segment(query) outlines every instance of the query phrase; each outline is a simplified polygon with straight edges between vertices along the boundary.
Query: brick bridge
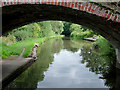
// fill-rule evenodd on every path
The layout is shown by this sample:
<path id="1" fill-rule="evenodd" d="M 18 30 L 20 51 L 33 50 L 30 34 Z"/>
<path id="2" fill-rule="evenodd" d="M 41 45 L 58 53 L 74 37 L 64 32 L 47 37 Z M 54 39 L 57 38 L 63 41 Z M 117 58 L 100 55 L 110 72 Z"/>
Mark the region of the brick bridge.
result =
<path id="1" fill-rule="evenodd" d="M 102 5 L 98 3 L 84 2 L 77 2 L 80 0 L 4 0 L 0 5 L 2 8 L 2 32 L 4 33 L 9 31 L 15 28 L 34 22 L 42 21 L 47 20 L 59 20 L 71 22 L 79 24 L 87 27 L 92 29 L 94 31 L 106 38 L 114 47 L 116 49 L 117 59 L 118 64 L 117 65 L 120 65 L 120 16 L 119 9 L 114 10 L 109 7 L 109 8 L 104 5 L 102 7 Z M 116 66 L 118 67 L 120 66 Z"/>

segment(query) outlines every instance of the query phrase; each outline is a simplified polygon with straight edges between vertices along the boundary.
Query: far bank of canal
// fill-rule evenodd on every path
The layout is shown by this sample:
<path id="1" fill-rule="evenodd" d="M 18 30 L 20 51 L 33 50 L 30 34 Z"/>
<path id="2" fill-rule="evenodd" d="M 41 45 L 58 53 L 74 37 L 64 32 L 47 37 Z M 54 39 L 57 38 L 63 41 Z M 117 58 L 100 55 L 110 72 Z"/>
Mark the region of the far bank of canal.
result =
<path id="1" fill-rule="evenodd" d="M 37 51 L 38 60 L 34 63 L 26 70 L 8 85 L 6 88 L 109 88 L 120 87 L 120 82 L 119 84 L 118 80 L 120 77 L 120 75 L 114 65 L 115 65 L 115 59 L 109 56 L 100 56 L 100 54 L 93 48 L 92 47 L 93 43 L 88 41 L 79 40 L 75 40 L 63 39 L 65 40 L 59 39 L 50 39 L 50 40 L 44 43 Z"/>

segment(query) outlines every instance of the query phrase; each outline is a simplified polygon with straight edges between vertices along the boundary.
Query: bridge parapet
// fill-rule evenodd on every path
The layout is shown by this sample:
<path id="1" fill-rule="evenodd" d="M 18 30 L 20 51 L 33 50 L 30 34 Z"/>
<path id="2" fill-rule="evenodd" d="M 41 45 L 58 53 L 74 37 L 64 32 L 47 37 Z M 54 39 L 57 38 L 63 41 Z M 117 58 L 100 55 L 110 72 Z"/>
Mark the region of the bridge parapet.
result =
<path id="1" fill-rule="evenodd" d="M 86 12 L 100 16 L 104 18 L 107 18 L 107 20 L 111 20 L 115 22 L 120 22 L 120 15 L 119 13 L 115 13 L 110 10 L 108 10 L 104 7 L 99 7 L 101 6 L 88 2 L 71 2 L 68 0 L 60 0 L 62 1 L 58 0 L 9 0 L 5 1 L 5 0 L 1 3 L 1 7 L 12 5 L 25 4 L 46 4 L 57 5 L 67 7 L 74 9 L 76 9 L 82 11 L 86 11 Z"/>

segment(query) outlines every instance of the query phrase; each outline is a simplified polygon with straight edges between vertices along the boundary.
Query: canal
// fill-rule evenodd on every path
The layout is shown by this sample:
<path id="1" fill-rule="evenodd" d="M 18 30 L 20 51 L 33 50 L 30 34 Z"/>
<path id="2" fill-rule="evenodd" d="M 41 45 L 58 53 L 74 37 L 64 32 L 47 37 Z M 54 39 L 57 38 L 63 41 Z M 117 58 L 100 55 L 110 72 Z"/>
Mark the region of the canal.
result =
<path id="1" fill-rule="evenodd" d="M 115 60 L 113 57 L 109 56 L 102 56 L 98 50 L 93 48 L 93 42 L 86 41 L 80 40 L 70 40 L 69 38 L 65 38 L 63 39 L 51 39 L 45 42 L 42 46 L 38 48 L 37 52 L 38 60 L 34 63 L 25 71 L 9 84 L 6 88 L 52 88 L 110 88 L 119 87 L 120 85 L 119 80 L 120 80 L 119 75 L 115 72 L 118 72 L 114 65 L 115 65 Z"/>

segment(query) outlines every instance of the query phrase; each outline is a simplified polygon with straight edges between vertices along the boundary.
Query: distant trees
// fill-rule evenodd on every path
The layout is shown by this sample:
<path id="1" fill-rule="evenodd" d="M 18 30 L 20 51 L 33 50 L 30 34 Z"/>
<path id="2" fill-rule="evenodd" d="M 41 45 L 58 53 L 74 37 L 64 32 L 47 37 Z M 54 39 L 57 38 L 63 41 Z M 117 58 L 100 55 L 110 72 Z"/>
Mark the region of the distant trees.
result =
<path id="1" fill-rule="evenodd" d="M 64 28 L 64 26 L 62 21 L 53 21 L 51 22 L 52 28 L 52 30 L 56 33 L 54 34 L 59 34 L 60 35 L 64 30 L 63 26 Z"/>
<path id="2" fill-rule="evenodd" d="M 43 22 L 38 22 L 26 25 L 13 30 L 10 32 L 8 34 L 10 34 L 14 36 L 15 36 L 15 37 L 17 40 L 18 41 L 26 40 L 30 38 L 35 38 L 48 37 L 54 35 L 60 35 L 63 31 L 64 30 L 63 27 L 64 26 L 62 21 L 41 21 Z M 6 37 L 7 35 L 6 33 Z"/>
<path id="3" fill-rule="evenodd" d="M 30 39 L 28 38 L 32 37 L 32 32 L 28 29 L 28 25 L 26 25 L 24 26 L 13 30 L 8 34 L 10 34 L 16 37 L 17 41 L 20 41 Z"/>
<path id="4" fill-rule="evenodd" d="M 94 37 L 92 36 L 98 33 L 96 33 L 90 29 L 87 28 L 81 25 L 76 24 L 72 24 L 70 27 L 70 32 L 71 32 L 70 36 L 77 39 L 81 39 L 90 37 Z"/>
<path id="5" fill-rule="evenodd" d="M 37 22 L 26 25 L 13 30 L 7 34 L 6 35 L 6 36 L 10 34 L 11 35 L 13 35 L 16 39 L 18 41 L 26 40 L 30 38 L 39 38 L 52 36 L 57 35 L 64 34 L 62 35 L 69 36 L 74 38 L 83 39 L 85 36 L 85 38 L 90 36 L 94 36 L 92 35 L 96 33 L 91 30 L 83 26 L 69 22 L 59 21 L 43 21 L 41 22 Z"/>
<path id="6" fill-rule="evenodd" d="M 70 27 L 70 32 L 77 31 L 78 31 L 82 30 L 81 25 L 76 24 L 72 24 Z"/>
<path id="7" fill-rule="evenodd" d="M 42 37 L 46 37 L 49 36 L 54 35 L 54 31 L 53 33 L 52 28 L 51 21 L 42 21 L 44 22 L 40 22 L 38 23 L 41 28 L 42 32 L 41 30 L 42 35 L 41 33 Z"/>
<path id="8" fill-rule="evenodd" d="M 95 34 L 97 33 L 93 32 L 90 28 L 89 30 L 88 28 L 81 25 L 76 24 L 69 22 L 63 22 L 64 27 L 64 31 L 62 33 L 63 35 L 72 37 L 73 38 L 77 39 L 81 39 L 89 37 L 91 37 Z"/>

